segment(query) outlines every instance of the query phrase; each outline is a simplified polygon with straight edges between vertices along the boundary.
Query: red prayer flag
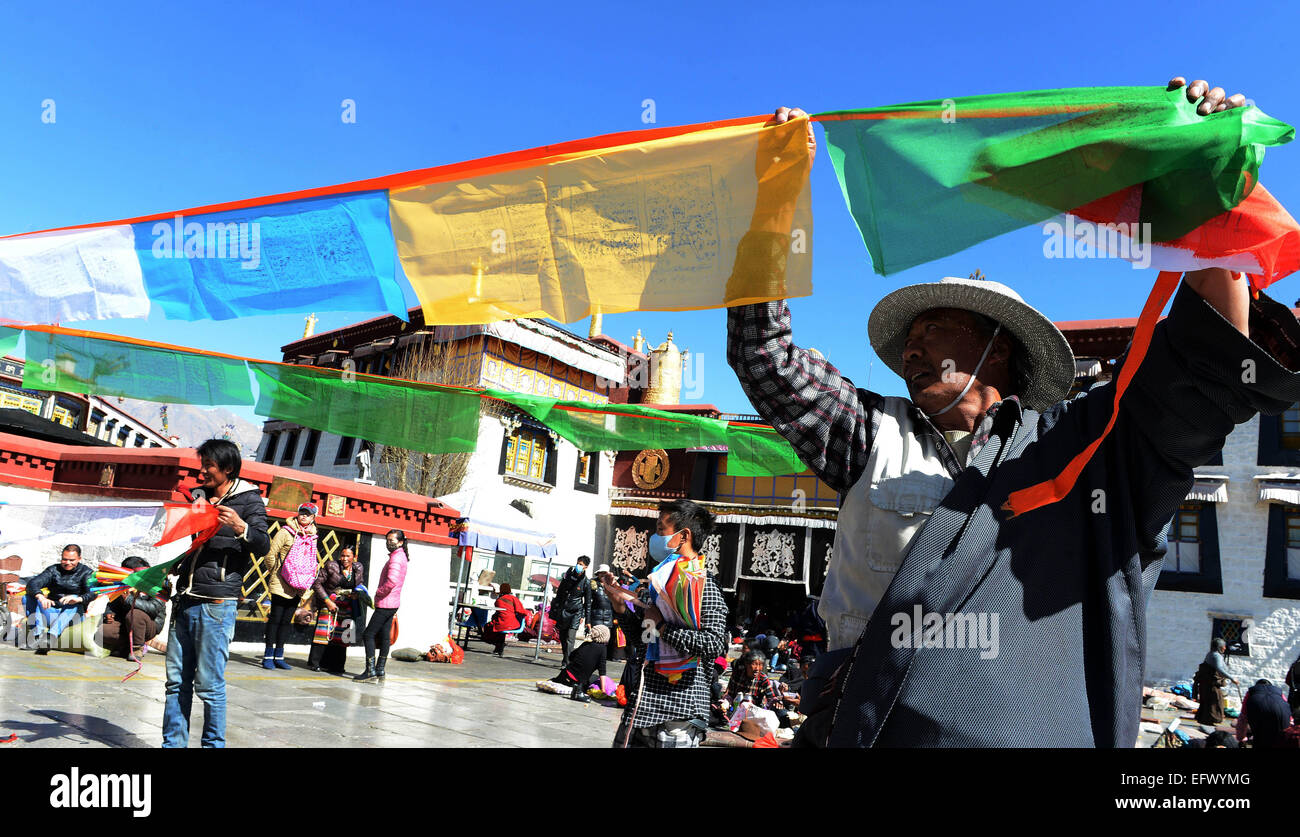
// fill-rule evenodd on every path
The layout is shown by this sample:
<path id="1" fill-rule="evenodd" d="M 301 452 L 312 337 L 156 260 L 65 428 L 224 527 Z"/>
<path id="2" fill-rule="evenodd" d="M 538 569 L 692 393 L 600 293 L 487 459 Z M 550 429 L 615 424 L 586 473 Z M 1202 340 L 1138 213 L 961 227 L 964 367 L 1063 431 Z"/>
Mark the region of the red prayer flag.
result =
<path id="1" fill-rule="evenodd" d="M 154 546 L 166 545 L 188 535 L 195 535 L 195 541 L 192 547 L 204 542 L 213 536 L 220 527 L 217 506 L 198 502 L 190 504 L 186 503 L 163 503 L 166 517 L 162 537 Z"/>

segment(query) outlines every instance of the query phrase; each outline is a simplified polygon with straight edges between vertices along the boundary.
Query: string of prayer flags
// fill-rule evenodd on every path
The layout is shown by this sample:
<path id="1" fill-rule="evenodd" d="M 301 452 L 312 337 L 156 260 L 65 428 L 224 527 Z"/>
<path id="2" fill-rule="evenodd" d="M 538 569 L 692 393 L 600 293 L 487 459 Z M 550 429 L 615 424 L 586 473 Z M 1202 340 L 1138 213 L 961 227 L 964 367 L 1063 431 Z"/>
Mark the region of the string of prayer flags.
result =
<path id="1" fill-rule="evenodd" d="M 235 357 L 121 337 L 52 327 L 25 327 L 26 362 L 23 371 L 23 386 L 31 389 L 129 397 L 148 401 L 202 405 L 253 405 L 253 400 L 245 361 Z"/>

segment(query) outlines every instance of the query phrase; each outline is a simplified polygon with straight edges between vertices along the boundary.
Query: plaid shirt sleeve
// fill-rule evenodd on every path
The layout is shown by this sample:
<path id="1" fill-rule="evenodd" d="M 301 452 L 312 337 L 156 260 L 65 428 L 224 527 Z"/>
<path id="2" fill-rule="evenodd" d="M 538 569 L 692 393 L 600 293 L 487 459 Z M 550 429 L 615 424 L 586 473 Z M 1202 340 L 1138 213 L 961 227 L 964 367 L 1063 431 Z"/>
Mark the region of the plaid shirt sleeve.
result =
<path id="1" fill-rule="evenodd" d="M 864 470 L 871 451 L 875 411 L 882 397 L 857 388 L 830 363 L 793 345 L 789 309 L 784 301 L 729 307 L 727 359 L 759 415 L 771 423 L 819 478 L 838 492 L 848 491 Z M 771 274 L 782 269 L 784 248 L 789 236 L 750 232 L 739 246 L 734 270 Z"/>

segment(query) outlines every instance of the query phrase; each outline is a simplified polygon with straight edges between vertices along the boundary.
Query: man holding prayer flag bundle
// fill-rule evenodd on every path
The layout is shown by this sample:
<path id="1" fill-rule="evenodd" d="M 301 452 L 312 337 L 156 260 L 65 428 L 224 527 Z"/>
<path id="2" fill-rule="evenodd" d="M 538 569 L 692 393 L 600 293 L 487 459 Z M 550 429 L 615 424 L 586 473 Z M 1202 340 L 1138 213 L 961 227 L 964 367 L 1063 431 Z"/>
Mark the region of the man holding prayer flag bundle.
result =
<path id="1" fill-rule="evenodd" d="M 215 439 L 204 442 L 196 451 L 201 463 L 202 485 L 193 492 L 197 503 L 218 506 L 219 530 L 178 563 L 177 593 L 172 599 L 172 617 L 166 657 L 166 694 L 163 724 L 163 746 L 183 748 L 188 745 L 192 697 L 196 692 L 204 704 L 203 747 L 224 748 L 226 709 L 225 672 L 243 578 L 255 555 L 264 555 L 270 550 L 265 505 L 256 486 L 239 478 L 242 461 L 237 447 L 232 441 Z"/>
<path id="2" fill-rule="evenodd" d="M 1258 412 L 1277 414 L 1300 398 L 1300 325 L 1288 310 L 1261 293 L 1252 299 L 1245 279 L 1215 267 L 1187 273 L 1167 319 L 1135 340 L 1114 381 L 1066 402 L 1074 375 L 1073 352 L 1052 322 L 998 282 L 955 278 L 901 288 L 885 297 L 872 313 L 867 328 L 873 348 L 907 384 L 910 398 L 891 398 L 860 389 L 822 358 L 793 345 L 788 307 L 781 301 L 730 308 L 728 359 L 759 414 L 771 422 L 822 480 L 842 493 L 833 557 L 819 609 L 828 629 L 829 653 L 820 657 L 802 692 L 801 711 L 808 716 L 796 743 L 814 746 L 1133 746 L 1137 737 L 1145 650 L 1145 612 L 1165 552 L 1165 527 L 1192 484 L 1194 467 L 1210 461 L 1232 429 Z M 790 250 L 787 209 L 759 215 L 739 248 L 733 282 L 780 284 Z M 1244 105 L 1244 99 L 1196 80 L 1185 91 L 1202 119 Z M 994 626 L 991 646 L 949 642 L 954 629 L 973 621 Z M 1009 501 L 1018 490 L 1045 485 L 1059 490 L 1023 506 Z M 803 118 L 803 112 L 781 108 L 772 122 Z M 1026 706 L 1052 708 L 1027 717 Z"/>

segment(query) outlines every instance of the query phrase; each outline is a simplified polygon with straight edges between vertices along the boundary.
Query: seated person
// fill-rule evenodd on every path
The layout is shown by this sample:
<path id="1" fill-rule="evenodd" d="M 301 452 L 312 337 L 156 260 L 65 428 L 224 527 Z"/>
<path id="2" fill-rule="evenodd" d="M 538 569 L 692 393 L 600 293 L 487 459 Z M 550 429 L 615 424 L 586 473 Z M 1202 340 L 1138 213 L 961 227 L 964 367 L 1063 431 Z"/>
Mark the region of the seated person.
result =
<path id="1" fill-rule="evenodd" d="M 132 645 L 139 648 L 159 634 L 165 621 L 166 603 L 157 597 L 131 590 L 109 602 L 102 621 L 100 644 L 115 656 L 134 659 Z M 132 555 L 122 562 L 123 568 L 133 571 L 151 566 L 142 558 Z"/>
<path id="2" fill-rule="evenodd" d="M 494 645 L 494 653 L 499 657 L 504 657 L 504 647 L 507 633 L 518 629 L 528 617 L 529 613 L 519 598 L 514 595 L 510 583 L 501 583 L 499 590 L 499 594 L 495 601 L 496 612 L 484 631 L 484 639 Z"/>
<path id="3" fill-rule="evenodd" d="M 34 648 L 39 655 L 46 654 L 66 628 L 83 615 L 91 598 L 89 588 L 94 572 L 91 567 L 81 564 L 81 548 L 74 543 L 63 548 L 59 561 L 28 580 L 25 609 L 27 613 L 27 648 Z"/>
<path id="4" fill-rule="evenodd" d="M 724 691 L 720 678 L 723 671 L 727 668 L 725 658 L 717 657 L 711 665 L 712 678 L 710 682 L 710 716 L 709 727 L 716 729 L 726 729 L 728 725 L 727 713 L 723 699 Z"/>
<path id="5" fill-rule="evenodd" d="M 789 727 L 792 723 L 786 708 L 788 702 L 779 685 L 765 674 L 766 658 L 763 651 L 751 650 L 741 657 L 733 667 L 732 674 L 726 690 L 726 698 L 733 709 L 745 695 L 749 696 L 755 706 L 772 711 L 776 714 L 782 727 Z"/>
<path id="6" fill-rule="evenodd" d="M 798 665 L 790 667 L 785 673 L 780 684 L 785 693 L 787 703 L 798 707 L 800 693 L 811 669 L 817 658 L 815 651 L 810 651 L 798 659 Z"/>
<path id="7" fill-rule="evenodd" d="M 571 699 L 588 703 L 590 699 L 586 694 L 596 672 L 605 660 L 610 629 L 602 625 L 591 627 L 589 640 L 570 653 L 568 665 L 552 682 L 564 686 L 572 687 Z"/>

